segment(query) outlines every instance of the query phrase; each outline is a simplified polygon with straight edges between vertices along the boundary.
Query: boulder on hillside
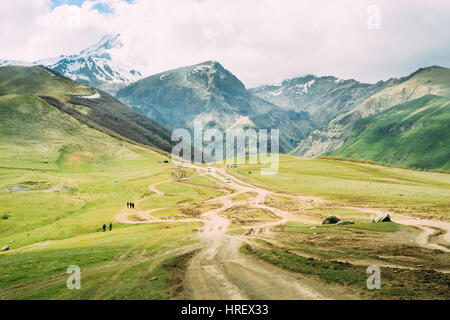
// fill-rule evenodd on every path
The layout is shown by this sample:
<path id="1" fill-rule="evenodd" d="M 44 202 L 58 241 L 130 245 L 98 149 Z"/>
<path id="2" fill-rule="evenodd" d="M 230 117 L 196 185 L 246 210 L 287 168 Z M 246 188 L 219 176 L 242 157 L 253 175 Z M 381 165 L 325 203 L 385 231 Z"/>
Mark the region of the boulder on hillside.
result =
<path id="1" fill-rule="evenodd" d="M 3 247 L 2 250 L 3 251 L 8 251 L 10 249 L 8 245 L 7 245 Z"/>
<path id="2" fill-rule="evenodd" d="M 352 225 L 356 222 L 353 221 L 340 221 L 335 225 Z"/>
<path id="3" fill-rule="evenodd" d="M 391 222 L 390 214 L 384 214 L 379 216 L 378 216 L 374 218 L 373 217 L 373 221 L 374 223 L 383 222 Z"/>
<path id="4" fill-rule="evenodd" d="M 322 225 L 335 224 L 339 222 L 340 220 L 340 219 L 334 216 L 329 216 L 323 220 Z"/>

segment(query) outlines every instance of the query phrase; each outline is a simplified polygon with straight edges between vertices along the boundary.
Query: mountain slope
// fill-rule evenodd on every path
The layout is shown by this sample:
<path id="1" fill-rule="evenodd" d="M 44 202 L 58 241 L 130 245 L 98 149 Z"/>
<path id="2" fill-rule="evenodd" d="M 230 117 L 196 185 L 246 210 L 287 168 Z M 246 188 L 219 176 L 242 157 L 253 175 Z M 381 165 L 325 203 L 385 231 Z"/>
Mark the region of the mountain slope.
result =
<path id="1" fill-rule="evenodd" d="M 44 163 L 57 164 L 60 168 L 69 167 L 77 167 L 82 164 L 100 162 L 102 157 L 110 157 L 116 152 L 125 148 L 120 146 L 121 141 L 113 138 L 99 131 L 82 124 L 69 115 L 51 106 L 38 97 L 30 95 L 1 95 L 0 100 L 0 151 L 2 155 L 0 162 L 0 167 L 10 167 L 13 163 L 15 168 L 23 168 L 28 167 L 30 163 L 34 163 L 36 168 L 42 167 Z"/>
<path id="2" fill-rule="evenodd" d="M 229 128 L 249 127 L 260 128 L 279 128 L 281 134 L 280 148 L 285 152 L 289 151 L 308 135 L 315 126 L 306 112 L 291 110 L 285 110 L 249 92 L 241 81 L 219 63 L 214 61 L 208 61 L 196 65 L 175 69 L 145 78 L 122 89 L 116 95 L 120 100 L 129 105 L 136 111 L 149 117 L 172 129 L 179 128 L 193 129 L 194 121 L 202 121 L 205 127 L 225 130 Z"/>
<path id="3" fill-rule="evenodd" d="M 428 95 L 400 105 L 368 118 L 360 120 L 356 123 L 352 132 L 343 146 L 329 154 L 337 155 L 347 158 L 358 158 L 384 162 L 398 166 L 402 165 L 415 168 L 430 169 L 441 168 L 450 169 L 450 134 L 448 127 L 450 120 L 450 99 L 432 95 Z"/>
<path id="4" fill-rule="evenodd" d="M 2 109 L 10 110 L 18 119 L 20 111 L 27 106 L 31 109 L 47 110 L 56 108 L 70 116 L 73 120 L 107 134 L 107 135 L 132 142 L 143 144 L 167 151 L 171 151 L 170 131 L 148 118 L 135 113 L 112 97 L 104 92 L 94 89 L 86 85 L 77 83 L 51 70 L 41 66 L 31 67 L 23 67 L 12 66 L 8 67 L 0 67 L 0 96 L 4 102 Z M 12 110 L 8 107 L 9 103 L 17 106 L 18 109 Z M 31 116 L 29 120 L 24 119 L 25 124 L 36 119 Z M 50 126 L 57 125 L 52 122 Z M 19 101 L 24 102 L 22 106 Z M 27 111 L 27 114 L 33 114 Z"/>
<path id="5" fill-rule="evenodd" d="M 306 157 L 317 157 L 321 155 L 337 149 L 343 145 L 345 137 L 350 134 L 356 122 L 360 120 L 376 114 L 395 106 L 421 97 L 429 94 L 433 94 L 445 97 L 450 97 L 450 69 L 439 67 L 431 67 L 420 69 L 406 78 L 402 79 L 400 83 L 386 88 L 371 96 L 351 111 L 338 116 L 327 125 L 320 129 L 312 132 L 310 136 L 301 143 L 292 153 L 298 155 Z"/>
<path id="6" fill-rule="evenodd" d="M 120 39 L 120 34 L 115 36 L 104 36 L 98 43 L 83 50 L 78 54 L 66 56 L 62 55 L 58 57 L 31 62 L 4 60 L 0 60 L 0 67 L 13 65 L 24 66 L 34 66 L 41 65 L 46 66 L 75 81 L 91 85 L 107 92 L 114 93 L 119 89 L 142 78 L 140 73 L 116 58 L 116 53 L 119 52 L 123 45 Z"/>
<path id="7" fill-rule="evenodd" d="M 349 111 L 360 104 L 371 95 L 398 82 L 397 78 L 385 82 L 381 81 L 375 84 L 369 84 L 361 83 L 355 80 L 342 80 L 331 76 L 319 77 L 308 75 L 308 76 L 289 79 L 277 84 L 267 85 L 251 89 L 252 93 L 285 109 L 301 111 L 307 111 L 318 127 L 328 124 L 333 119 L 338 115 Z"/>

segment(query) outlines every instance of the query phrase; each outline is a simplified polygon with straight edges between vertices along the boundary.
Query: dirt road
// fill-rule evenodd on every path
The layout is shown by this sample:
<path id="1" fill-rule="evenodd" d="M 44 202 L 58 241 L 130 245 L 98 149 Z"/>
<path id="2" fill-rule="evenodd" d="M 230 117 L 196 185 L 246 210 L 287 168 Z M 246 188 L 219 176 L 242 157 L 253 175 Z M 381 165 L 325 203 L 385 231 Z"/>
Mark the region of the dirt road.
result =
<path id="1" fill-rule="evenodd" d="M 412 226 L 421 231 L 416 238 L 416 244 L 424 248 L 441 250 L 448 253 L 450 251 L 449 247 L 434 242 L 434 238 L 437 236 L 441 236 L 443 241 L 448 245 L 450 244 L 450 223 L 444 221 L 412 218 L 408 216 L 374 209 L 351 207 L 344 207 L 346 208 L 371 214 L 374 216 L 390 214 L 391 218 L 397 223 L 404 225 Z"/>
<path id="2" fill-rule="evenodd" d="M 228 300 L 243 299 L 293 299 L 297 300 L 306 299 L 357 299 L 359 296 L 346 287 L 325 284 L 324 282 L 303 276 L 297 273 L 287 271 L 248 255 L 240 253 L 240 247 L 248 238 L 241 236 L 232 236 L 227 234 L 230 221 L 222 213 L 239 202 L 232 198 L 243 193 L 252 195 L 246 203 L 251 207 L 270 211 L 280 219 L 260 224 L 249 227 L 252 235 L 268 232 L 274 226 L 284 224 L 288 221 L 296 221 L 309 224 L 318 224 L 307 217 L 302 217 L 264 204 L 265 198 L 276 193 L 254 186 L 227 173 L 225 168 L 213 168 L 209 171 L 202 167 L 188 164 L 200 176 L 208 175 L 223 182 L 233 192 L 205 201 L 205 204 L 212 203 L 220 203 L 221 207 L 207 211 L 198 219 L 162 220 L 152 217 L 151 213 L 161 209 L 145 211 L 136 210 L 135 214 L 139 217 L 139 221 L 129 219 L 128 211 L 123 212 L 115 219 L 122 223 L 151 223 L 165 221 L 173 222 L 190 221 L 202 221 L 202 227 L 198 234 L 201 240 L 201 248 L 198 252 L 190 261 L 186 270 L 184 288 L 184 297 L 188 299 L 224 299 Z M 422 220 L 418 221 L 409 219 L 400 223 L 417 226 L 423 231 L 418 238 L 417 243 L 424 246 L 442 249 L 449 249 L 429 241 L 436 230 L 429 228 L 436 227 L 431 220 Z M 173 178 L 148 187 L 157 197 L 164 194 L 155 187 L 159 184 L 174 180 Z M 449 235 L 448 226 L 439 224 L 445 238 Z M 304 198 L 299 196 L 296 201 L 315 202 L 314 198 Z M 225 179 L 229 179 L 229 183 L 225 183 Z"/>
<path id="3" fill-rule="evenodd" d="M 230 198 L 242 193 L 256 194 L 249 202 L 252 207 L 270 211 L 281 219 L 251 227 L 256 230 L 260 230 L 282 224 L 290 220 L 305 222 L 310 220 L 300 218 L 289 213 L 263 204 L 265 198 L 272 193 L 267 190 L 251 186 L 226 173 L 225 168 L 219 169 L 213 168 L 209 174 L 218 180 L 230 179 L 228 187 L 234 190 L 233 194 L 225 195 L 209 201 L 219 201 L 223 204 L 221 208 L 209 211 L 203 215 L 205 223 L 200 233 L 204 243 L 203 249 L 191 260 L 186 273 L 185 284 L 185 297 L 192 299 L 225 299 L 230 300 L 245 299 L 350 299 L 355 297 L 341 288 L 326 286 L 320 281 L 303 278 L 295 273 L 283 270 L 270 264 L 240 253 L 239 249 L 244 240 L 240 237 L 226 235 L 230 221 L 219 214 L 236 204 Z M 196 167 L 200 171 L 205 169 Z"/>

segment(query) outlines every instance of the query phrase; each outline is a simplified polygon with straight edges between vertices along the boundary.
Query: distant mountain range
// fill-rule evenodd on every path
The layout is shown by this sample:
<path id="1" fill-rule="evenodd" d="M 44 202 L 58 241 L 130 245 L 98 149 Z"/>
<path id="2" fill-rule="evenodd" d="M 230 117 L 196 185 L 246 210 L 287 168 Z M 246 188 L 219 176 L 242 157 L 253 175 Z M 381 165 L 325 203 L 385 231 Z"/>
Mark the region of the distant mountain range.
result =
<path id="1" fill-rule="evenodd" d="M 207 61 L 199 64 L 168 71 L 140 80 L 120 90 L 116 96 L 124 103 L 131 106 L 133 110 L 147 116 L 172 129 L 179 128 L 193 128 L 194 121 L 202 121 L 206 128 L 216 128 L 224 130 L 231 128 L 280 128 L 280 151 L 289 152 L 302 140 L 308 136 L 309 132 L 314 128 L 314 124 L 307 112 L 292 110 L 286 110 L 270 102 L 259 97 L 247 90 L 241 81 L 219 63 L 215 61 Z"/>
<path id="2" fill-rule="evenodd" d="M 140 72 L 132 68 L 122 61 L 115 59 L 115 53 L 123 47 L 123 45 L 120 39 L 120 35 L 114 36 L 104 36 L 98 43 L 83 50 L 79 54 L 71 55 L 62 55 L 57 57 L 30 62 L 7 60 L 0 60 L 0 67 L 13 65 L 24 66 L 33 66 L 42 65 L 54 70 L 67 77 L 75 81 L 93 86 L 112 94 L 121 88 L 143 78 Z"/>
<path id="3" fill-rule="evenodd" d="M 300 143 L 298 147 L 291 152 L 295 154 L 306 157 L 317 157 L 340 148 L 345 142 L 357 122 L 403 103 L 431 94 L 449 98 L 450 96 L 450 69 L 434 66 L 421 69 L 408 76 L 397 81 L 391 81 L 392 85 L 387 87 L 380 91 L 367 97 L 364 101 L 349 111 L 339 114 L 326 125 L 317 130 L 313 131 L 309 137 Z"/>
<path id="4" fill-rule="evenodd" d="M 219 63 L 214 61 L 208 61 L 203 63 L 164 72 L 141 80 L 122 89 L 117 93 L 117 97 L 136 111 L 149 117 L 172 129 L 179 128 L 192 128 L 194 120 L 202 120 L 207 127 L 224 129 L 240 127 L 267 128 L 279 128 L 281 135 L 280 150 L 305 157 L 317 157 L 327 154 L 339 154 L 339 150 L 348 140 L 356 123 L 400 104 L 431 94 L 444 97 L 450 97 L 450 69 L 438 67 L 423 68 L 403 78 L 380 81 L 374 84 L 361 83 L 355 80 L 344 80 L 329 76 L 321 77 L 310 75 L 287 80 L 277 84 L 267 85 L 247 90 L 242 82 Z M 378 157 L 388 163 L 405 164 L 417 166 L 417 161 L 409 161 L 417 156 L 401 154 L 402 161 L 397 160 L 396 156 Z M 358 150 L 351 157 L 367 157 L 367 153 Z M 435 142 L 430 140 L 428 144 L 430 149 L 434 148 Z M 396 153 L 390 151 L 387 143 L 385 155 Z M 348 147 L 343 155 L 349 156 Z M 448 112 L 448 107 L 444 104 L 444 112 Z M 434 165 L 443 162 L 437 160 Z"/>
<path id="5" fill-rule="evenodd" d="M 448 167 L 447 162 L 441 159 L 450 157 L 447 147 L 450 143 L 445 123 L 450 108 L 445 99 L 450 98 L 450 69 L 436 66 L 420 69 L 405 77 L 370 84 L 328 76 L 309 75 L 249 89 L 231 72 L 216 61 L 209 61 L 164 72 L 144 78 L 138 71 L 117 61 L 115 55 L 122 47 L 120 35 L 104 37 L 100 42 L 74 55 L 42 60 L 31 63 L 16 61 L 0 60 L 0 66 L 11 65 L 33 66 L 43 65 L 49 68 L 33 69 L 16 86 L 23 89 L 22 94 L 35 91 L 42 86 L 38 77 L 31 76 L 38 70 L 46 76 L 60 74 L 75 81 L 98 88 L 99 99 L 85 99 L 73 97 L 65 101 L 63 110 L 73 112 L 74 105 L 92 108 L 90 115 L 95 119 L 112 117 L 117 121 L 123 118 L 139 123 L 149 118 L 155 121 L 148 126 L 156 128 L 162 135 L 138 141 L 168 150 L 170 130 L 177 128 L 192 129 L 194 121 L 201 120 L 206 128 L 217 128 L 223 130 L 233 128 L 280 129 L 280 151 L 311 158 L 327 155 L 339 155 L 347 157 L 369 159 L 395 164 L 427 168 Z M 422 153 L 398 147 L 403 144 L 414 145 L 406 135 L 421 143 Z M 14 87 L 10 85 L 6 91 L 4 81 L 0 86 L 0 94 L 11 94 Z M 116 124 L 123 128 L 123 124 L 108 121 L 100 124 L 113 130 Z M 425 115 L 426 121 L 418 119 L 414 125 L 409 122 L 420 114 Z M 403 123 L 407 119 L 407 125 L 394 126 L 395 120 Z M 136 113 L 125 114 L 126 105 Z M 47 99 L 46 103 L 59 106 L 53 99 Z M 436 105 L 440 107 L 431 115 L 427 115 Z M 444 139 L 444 143 L 435 140 L 439 135 Z M 103 91 L 113 94 L 122 104 Z M 133 138 L 129 128 L 125 136 Z M 118 107 L 109 110 L 109 104 Z M 142 116 L 137 120 L 136 112 Z M 398 119 L 397 111 L 402 114 Z"/>
<path id="6" fill-rule="evenodd" d="M 369 96 L 387 87 L 399 82 L 396 78 L 385 82 L 381 81 L 375 84 L 371 84 L 361 83 L 355 80 L 343 80 L 331 76 L 319 77 L 312 75 L 290 79 L 276 84 L 266 85 L 249 90 L 256 95 L 286 110 L 306 111 L 310 114 L 313 121 L 319 127 L 327 124 L 338 115 L 351 110 L 360 104 Z"/>

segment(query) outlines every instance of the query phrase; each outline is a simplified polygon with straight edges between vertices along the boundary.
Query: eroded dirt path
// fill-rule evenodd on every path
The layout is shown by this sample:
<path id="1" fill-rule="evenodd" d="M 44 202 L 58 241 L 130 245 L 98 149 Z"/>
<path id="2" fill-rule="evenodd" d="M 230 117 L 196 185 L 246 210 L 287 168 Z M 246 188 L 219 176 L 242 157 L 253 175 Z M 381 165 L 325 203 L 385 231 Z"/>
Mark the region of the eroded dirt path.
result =
<path id="1" fill-rule="evenodd" d="M 444 221 L 424 219 L 414 218 L 400 214 L 388 212 L 380 210 L 354 207 L 344 207 L 346 208 L 372 214 L 373 216 L 380 215 L 389 214 L 395 222 L 404 225 L 416 227 L 420 232 L 416 239 L 416 244 L 424 248 L 441 250 L 447 253 L 450 253 L 450 223 Z M 445 246 L 434 242 L 434 238 L 439 235 L 445 244 Z"/>
<path id="2" fill-rule="evenodd" d="M 163 220 L 152 217 L 151 213 L 161 209 L 145 211 L 136 210 L 134 214 L 138 215 L 142 221 L 129 220 L 129 210 L 123 212 L 116 217 L 118 222 L 135 224 L 140 223 L 196 221 L 201 221 L 203 224 L 199 234 L 203 248 L 192 258 L 187 267 L 184 286 L 185 290 L 184 296 L 189 299 L 226 299 L 230 300 L 241 299 L 351 299 L 357 297 L 341 287 L 326 285 L 321 281 L 303 277 L 298 274 L 284 270 L 248 255 L 241 254 L 239 250 L 246 238 L 226 234 L 231 221 L 220 214 L 239 203 L 231 198 L 243 193 L 255 195 L 247 202 L 251 207 L 270 211 L 280 219 L 248 227 L 254 235 L 274 226 L 284 224 L 288 221 L 297 221 L 305 223 L 316 223 L 307 218 L 299 217 L 288 212 L 271 207 L 264 204 L 266 196 L 271 195 L 270 191 L 257 187 L 252 186 L 226 173 L 225 168 L 211 168 L 210 173 L 204 168 L 191 165 L 187 167 L 192 167 L 201 175 L 208 175 L 223 182 L 227 178 L 231 180 L 225 187 L 234 191 L 204 202 L 205 204 L 212 203 L 220 203 L 221 207 L 204 212 L 199 219 L 189 219 Z M 171 179 L 151 185 L 149 189 L 155 193 L 153 196 L 160 196 L 164 194 L 155 187 L 160 184 L 175 181 Z"/>
<path id="3" fill-rule="evenodd" d="M 198 221 L 202 222 L 202 226 L 198 234 L 201 240 L 200 249 L 192 258 L 187 266 L 184 285 L 184 297 L 188 299 L 223 299 L 227 300 L 246 299 L 293 299 L 297 300 L 306 299 L 358 299 L 359 295 L 347 287 L 326 284 L 322 281 L 303 276 L 297 273 L 287 271 L 249 255 L 240 253 L 240 248 L 242 244 L 260 234 L 268 235 L 272 227 L 284 224 L 289 221 L 297 221 L 303 223 L 316 225 L 317 221 L 307 216 L 297 215 L 270 206 L 264 203 L 266 198 L 278 194 L 259 187 L 254 186 L 227 173 L 225 168 L 216 168 L 212 167 L 208 170 L 202 167 L 193 165 L 186 165 L 194 170 L 195 175 L 208 176 L 216 179 L 228 189 L 233 191 L 203 202 L 205 204 L 221 205 L 205 212 L 197 219 L 185 219 L 163 220 L 152 217 L 152 213 L 162 209 L 157 209 L 145 211 L 136 210 L 132 213 L 139 217 L 139 221 L 131 219 L 129 210 L 121 212 L 115 219 L 122 223 L 144 223 Z M 248 229 L 247 236 L 234 236 L 226 234 L 231 223 L 223 212 L 243 202 L 233 199 L 240 194 L 253 195 L 244 203 L 253 208 L 269 211 L 279 219 L 242 228 Z M 431 220 L 412 219 L 408 217 L 403 217 L 397 222 L 407 225 L 414 226 L 422 230 L 417 239 L 417 244 L 429 248 L 439 249 L 448 252 L 448 248 L 431 241 L 432 237 L 437 233 L 447 241 L 450 234 L 449 223 Z M 149 190 L 156 196 L 161 196 L 165 194 L 156 188 L 159 184 L 176 181 L 181 183 L 188 178 L 173 175 L 170 179 L 150 185 Z M 321 198 L 283 195 L 305 203 L 305 207 L 310 207 L 315 202 L 325 202 Z M 352 208 L 370 213 L 367 209 Z M 229 183 L 225 183 L 225 179 L 229 179 Z M 380 212 L 373 210 L 374 214 Z"/>

